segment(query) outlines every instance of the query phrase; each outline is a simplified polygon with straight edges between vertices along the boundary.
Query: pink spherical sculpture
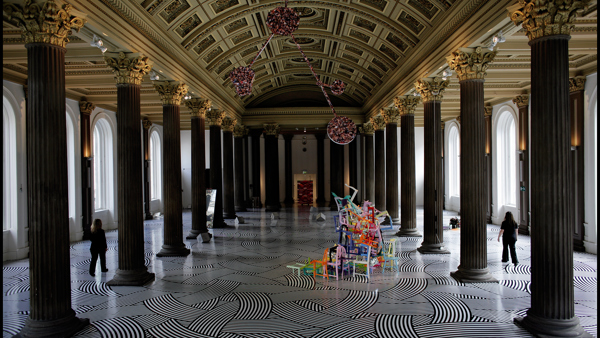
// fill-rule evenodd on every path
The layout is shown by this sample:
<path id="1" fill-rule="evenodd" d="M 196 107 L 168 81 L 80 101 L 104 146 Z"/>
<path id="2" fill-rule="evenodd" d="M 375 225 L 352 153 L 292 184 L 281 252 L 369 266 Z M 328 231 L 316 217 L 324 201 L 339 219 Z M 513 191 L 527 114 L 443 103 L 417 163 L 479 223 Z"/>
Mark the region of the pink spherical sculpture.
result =
<path id="1" fill-rule="evenodd" d="M 356 134 L 356 125 L 352 120 L 347 117 L 343 116 L 335 116 L 329 123 L 327 129 L 328 135 L 331 140 L 335 143 L 340 145 L 344 145 L 350 143 L 355 138 Z"/>
<path id="2" fill-rule="evenodd" d="M 246 67 L 240 66 L 232 71 L 229 75 L 229 77 L 232 82 L 236 87 L 236 91 L 239 96 L 243 96 L 251 94 L 252 86 L 255 74 L 255 73 L 250 67 Z"/>
<path id="3" fill-rule="evenodd" d="M 343 81 L 339 80 L 335 80 L 331 86 L 330 87 L 332 94 L 336 95 L 340 95 L 344 92 L 346 84 Z"/>
<path id="4" fill-rule="evenodd" d="M 291 8 L 285 7 L 277 7 L 269 12 L 266 23 L 273 34 L 279 35 L 288 36 L 298 29 L 299 23 L 299 16 L 295 10 Z"/>

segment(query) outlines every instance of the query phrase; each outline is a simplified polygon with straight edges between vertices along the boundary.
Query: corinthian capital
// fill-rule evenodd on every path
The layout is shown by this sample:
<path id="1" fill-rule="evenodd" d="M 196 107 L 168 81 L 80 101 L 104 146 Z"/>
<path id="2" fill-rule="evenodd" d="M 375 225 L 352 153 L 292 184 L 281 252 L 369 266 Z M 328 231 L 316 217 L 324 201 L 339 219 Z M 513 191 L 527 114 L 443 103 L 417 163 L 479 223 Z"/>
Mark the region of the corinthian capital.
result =
<path id="1" fill-rule="evenodd" d="M 420 102 L 421 98 L 417 96 L 402 96 L 394 98 L 394 103 L 398 110 L 401 115 L 414 115 L 416 107 Z"/>
<path id="2" fill-rule="evenodd" d="M 246 135 L 247 130 L 246 126 L 241 124 L 239 125 L 236 124 L 233 129 L 233 136 L 237 138 L 238 138 L 242 137 Z"/>
<path id="3" fill-rule="evenodd" d="M 95 107 L 94 103 L 87 101 L 81 101 L 79 102 L 80 112 L 81 114 L 90 115 L 93 110 Z"/>
<path id="4" fill-rule="evenodd" d="M 482 79 L 487 75 L 486 71 L 489 65 L 493 60 L 496 55 L 496 52 L 483 52 L 481 47 L 477 47 L 476 49 L 468 48 L 462 48 L 452 53 L 447 59 L 449 67 L 457 73 L 459 81 L 467 80 Z"/>
<path id="5" fill-rule="evenodd" d="M 277 136 L 278 136 L 280 128 L 279 129 L 279 124 L 275 123 L 270 123 L 268 124 L 264 124 L 263 127 L 264 125 L 266 135 Z"/>
<path id="6" fill-rule="evenodd" d="M 105 53 L 104 58 L 108 66 L 111 67 L 114 73 L 117 84 L 130 84 L 141 85 L 143 75 L 148 74 L 152 67 L 152 64 L 148 57 L 146 57 L 139 53 L 126 53 L 121 52 L 119 53 Z"/>
<path id="7" fill-rule="evenodd" d="M 73 16 L 70 13 L 72 6 L 68 4 L 64 4 L 61 8 L 52 0 L 45 2 L 43 6 L 32 3 L 32 0 L 26 0 L 24 7 L 10 3 L 4 3 L 3 7 L 8 16 L 9 20 L 15 19 L 22 30 L 22 35 L 26 43 L 47 43 L 65 48 L 69 40 L 68 36 L 72 34 L 72 29 L 78 30 L 84 26 L 87 20 Z"/>
<path id="8" fill-rule="evenodd" d="M 205 117 L 206 112 L 210 110 L 213 103 L 208 99 L 194 98 L 184 101 L 184 103 L 191 112 L 191 115 L 194 117 L 206 118 Z"/>
<path id="9" fill-rule="evenodd" d="M 577 76 L 573 78 L 569 78 L 569 88 L 570 92 L 580 91 L 584 91 L 586 78 L 585 76 Z"/>
<path id="10" fill-rule="evenodd" d="M 529 104 L 529 95 L 519 95 L 512 100 L 512 102 L 516 104 L 518 108 L 522 108 L 528 106 Z"/>
<path id="11" fill-rule="evenodd" d="M 585 8 L 589 0 L 563 0 L 559 1 L 545 0 L 519 0 L 519 3 L 508 8 L 510 19 L 517 25 L 522 24 L 530 41 L 544 36 L 561 35 L 570 35 L 573 24 L 578 12 Z"/>
<path id="12" fill-rule="evenodd" d="M 159 93 L 163 105 L 180 105 L 181 101 L 188 91 L 188 85 L 175 81 L 154 81 L 153 83 L 155 90 Z"/>
<path id="13" fill-rule="evenodd" d="M 362 127 L 359 127 L 359 132 L 367 136 L 372 136 L 374 133 L 374 128 L 373 124 L 370 121 L 363 124 Z"/>
<path id="14" fill-rule="evenodd" d="M 221 125 L 221 129 L 225 132 L 233 132 L 234 127 L 237 123 L 237 119 L 232 118 L 228 116 L 225 116 L 222 121 Z"/>
<path id="15" fill-rule="evenodd" d="M 142 126 L 143 124 L 144 129 L 148 130 L 152 125 L 152 122 L 146 118 L 145 117 L 142 121 Z"/>
<path id="16" fill-rule="evenodd" d="M 206 123 L 210 126 L 221 126 L 223 119 L 225 115 L 224 112 L 218 109 L 211 109 L 205 113 Z"/>
<path id="17" fill-rule="evenodd" d="M 438 101 L 442 101 L 443 93 L 449 84 L 449 80 L 443 80 L 438 77 L 434 78 L 422 79 L 416 81 L 414 85 L 416 90 L 421 96 L 423 102 Z"/>
<path id="18" fill-rule="evenodd" d="M 392 108 L 388 108 L 382 109 L 382 115 L 386 124 L 392 123 L 396 123 L 396 124 L 400 123 L 400 112 L 398 108 L 394 107 Z"/>
<path id="19" fill-rule="evenodd" d="M 384 117 L 382 115 L 378 115 L 373 117 L 372 118 L 371 116 L 370 121 L 373 126 L 374 130 L 377 131 L 384 130 L 386 126 Z"/>

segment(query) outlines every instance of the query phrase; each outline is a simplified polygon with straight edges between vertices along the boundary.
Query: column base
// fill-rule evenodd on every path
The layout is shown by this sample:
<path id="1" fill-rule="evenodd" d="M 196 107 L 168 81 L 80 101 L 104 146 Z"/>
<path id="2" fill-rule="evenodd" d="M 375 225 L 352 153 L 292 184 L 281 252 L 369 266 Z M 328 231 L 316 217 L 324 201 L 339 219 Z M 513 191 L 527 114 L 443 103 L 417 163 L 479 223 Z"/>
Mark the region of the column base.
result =
<path id="1" fill-rule="evenodd" d="M 90 324 L 89 318 L 77 318 L 74 311 L 71 310 L 72 314 L 60 319 L 47 321 L 39 320 L 33 320 L 29 317 L 25 320 L 25 325 L 17 335 L 13 336 L 18 338 L 33 337 L 70 337 Z"/>
<path id="2" fill-rule="evenodd" d="M 158 257 L 182 256 L 185 256 L 189 255 L 190 251 L 188 248 L 186 248 L 184 244 L 177 245 L 177 246 L 163 244 L 162 249 L 155 255 Z"/>
<path id="3" fill-rule="evenodd" d="M 514 323 L 522 327 L 537 337 L 592 337 L 592 335 L 583 329 L 580 324 L 579 317 L 574 317 L 567 320 L 544 318 L 534 315 L 530 313 L 531 309 L 528 312 L 526 317 L 520 318 L 514 318 Z"/>
<path id="4" fill-rule="evenodd" d="M 464 283 L 494 283 L 498 282 L 489 272 L 489 268 L 481 269 L 464 269 L 459 266 L 457 271 L 449 273 L 451 276 L 458 281 Z"/>
<path id="5" fill-rule="evenodd" d="M 419 248 L 416 249 L 422 254 L 450 254 L 450 251 L 446 250 L 444 246 L 444 243 L 435 243 L 431 244 L 423 242 Z"/>
<path id="6" fill-rule="evenodd" d="M 242 205 L 243 206 L 235 206 L 235 212 L 246 212 L 247 210 L 246 206 Z"/>
<path id="7" fill-rule="evenodd" d="M 152 214 L 148 213 L 146 213 L 144 217 L 144 220 L 152 220 L 153 218 Z"/>
<path id="8" fill-rule="evenodd" d="M 117 269 L 115 274 L 112 280 L 108 281 L 106 284 L 110 286 L 141 286 L 155 279 L 155 274 L 147 272 L 147 267 L 136 270 L 125 270 Z"/>
<path id="9" fill-rule="evenodd" d="M 519 224 L 518 231 L 519 234 L 528 235 L 530 235 L 529 228 L 530 227 L 526 224 Z"/>
<path id="10" fill-rule="evenodd" d="M 201 233 L 200 230 L 196 230 L 192 229 L 188 234 L 186 237 L 186 239 L 196 239 L 200 234 Z"/>
<path id="11" fill-rule="evenodd" d="M 401 227 L 397 233 L 396 232 L 395 236 L 400 237 L 422 237 L 422 234 L 415 228 L 413 228 L 405 229 Z"/>

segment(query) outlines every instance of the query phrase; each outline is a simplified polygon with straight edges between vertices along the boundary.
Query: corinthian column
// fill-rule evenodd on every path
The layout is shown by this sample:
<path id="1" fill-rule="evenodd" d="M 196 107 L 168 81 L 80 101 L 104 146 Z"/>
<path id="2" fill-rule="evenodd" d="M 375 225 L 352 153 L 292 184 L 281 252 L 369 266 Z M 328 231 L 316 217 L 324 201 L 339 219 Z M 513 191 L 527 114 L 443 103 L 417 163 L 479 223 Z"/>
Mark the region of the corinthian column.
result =
<path id="1" fill-rule="evenodd" d="M 150 156 L 149 151 L 149 129 L 152 125 L 152 122 L 145 118 L 142 121 L 143 130 L 142 131 L 143 145 L 143 187 L 144 195 L 143 199 L 144 203 L 144 219 L 149 220 L 153 218 L 150 212 L 150 191 L 149 158 Z"/>
<path id="2" fill-rule="evenodd" d="M 209 125 L 210 139 L 210 152 L 209 156 L 210 164 L 210 189 L 216 189 L 216 197 L 213 218 L 213 228 L 222 228 L 227 226 L 223 219 L 223 182 L 221 166 L 221 126 L 225 113 L 217 109 L 212 109 L 206 113 L 206 121 Z"/>
<path id="3" fill-rule="evenodd" d="M 93 201 L 92 196 L 93 192 L 92 167 L 93 159 L 91 156 L 92 151 L 91 144 L 92 133 L 91 128 L 90 116 L 95 106 L 92 102 L 83 100 L 79 102 L 80 112 L 80 124 L 81 166 L 81 190 L 82 216 L 83 240 L 89 240 L 91 234 L 90 230 L 92 221 L 93 205 Z"/>
<path id="4" fill-rule="evenodd" d="M 264 124 L 265 131 L 265 192 L 266 196 L 265 199 L 266 211 L 279 211 L 281 207 L 279 191 L 279 172 L 278 149 L 278 145 L 279 125 L 275 123 Z"/>
<path id="5" fill-rule="evenodd" d="M 30 311 L 20 335 L 26 337 L 70 336 L 89 324 L 89 319 L 78 319 L 71 307 L 70 250 L 69 241 L 67 157 L 65 89 L 65 49 L 72 28 L 78 30 L 84 25 L 85 20 L 70 15 L 71 5 L 64 5 L 60 8 L 52 0 L 41 6 L 25 2 L 25 8 L 4 2 L 4 10 L 10 19 L 16 19 L 22 30 L 22 35 L 26 43 L 28 66 L 28 90 L 26 134 L 27 156 L 27 184 L 29 236 Z"/>
<path id="6" fill-rule="evenodd" d="M 224 205 L 223 207 L 225 219 L 233 219 L 237 216 L 235 214 L 234 191 L 233 155 L 233 130 L 237 122 L 237 120 L 227 116 L 222 121 L 221 129 L 223 130 L 223 178 L 223 197 Z"/>
<path id="7" fill-rule="evenodd" d="M 181 144 L 180 121 L 180 106 L 182 98 L 188 93 L 188 86 L 178 82 L 154 81 L 154 89 L 159 93 L 163 106 L 163 132 L 164 136 L 163 149 L 163 173 L 164 219 L 164 230 L 163 235 L 164 243 L 161 250 L 157 253 L 157 257 L 170 256 L 187 256 L 190 252 L 183 242 L 182 215 L 181 165 Z"/>
<path id="8" fill-rule="evenodd" d="M 399 207 L 399 198 L 398 189 L 399 185 L 398 180 L 398 136 L 398 125 L 400 121 L 400 113 L 398 108 L 388 108 L 380 110 L 386 124 L 386 158 L 386 202 L 387 210 L 394 224 L 398 224 L 400 222 Z"/>
<path id="9" fill-rule="evenodd" d="M 520 186 L 519 229 L 519 234 L 530 235 L 530 185 L 529 168 L 530 164 L 529 151 L 529 95 L 518 95 L 513 101 L 517 106 L 519 110 L 518 132 L 519 136 L 519 150 L 520 174 L 519 180 L 520 182 Z"/>
<path id="10" fill-rule="evenodd" d="M 385 174 L 385 146 L 384 137 L 385 121 L 382 115 L 377 115 L 377 116 L 369 118 L 374 128 L 375 140 L 375 151 L 374 160 L 375 174 L 374 203 L 376 208 L 381 211 L 386 210 L 386 197 Z"/>
<path id="11" fill-rule="evenodd" d="M 576 15 L 589 1 L 523 1 L 509 9 L 513 22 L 524 27 L 531 47 L 531 164 L 531 219 L 531 306 L 525 318 L 515 320 L 528 330 L 538 336 L 575 337 L 589 335 L 583 330 L 574 311 L 573 259 L 573 231 L 569 213 L 569 199 L 571 195 L 569 158 L 571 146 L 569 99 L 569 57 L 568 42 Z"/>
<path id="12" fill-rule="evenodd" d="M 456 71 L 460 86 L 461 126 L 460 159 L 460 184 L 461 235 L 460 264 L 457 271 L 450 274 L 456 279 L 462 282 L 495 282 L 487 267 L 486 179 L 484 100 L 484 79 L 488 65 L 495 56 L 495 52 L 485 52 L 479 47 L 474 50 L 467 48 L 455 51 L 447 58 L 450 68 Z"/>
<path id="13" fill-rule="evenodd" d="M 570 102 L 571 122 L 571 148 L 570 165 L 572 169 L 572 194 L 570 200 L 571 216 L 573 227 L 573 245 L 575 251 L 584 252 L 584 215 L 585 211 L 584 206 L 585 193 L 584 170 L 584 92 L 586 76 L 577 76 L 569 79 Z"/>
<path id="14" fill-rule="evenodd" d="M 397 236 L 418 237 L 423 236 L 417 231 L 416 212 L 416 182 L 415 147 L 414 116 L 415 109 L 420 100 L 420 97 L 409 96 L 395 98 L 394 102 L 399 111 L 401 122 L 401 163 L 402 173 L 400 185 L 401 187 L 401 210 L 400 221 L 401 227 L 396 234 Z"/>
<path id="15" fill-rule="evenodd" d="M 234 203 L 236 212 L 241 212 L 246 211 L 245 201 L 244 200 L 244 137 L 247 132 L 247 128 L 243 125 L 235 125 L 233 130 L 234 144 L 234 151 L 235 155 L 234 158 L 235 162 L 234 173 Z"/>
<path id="16" fill-rule="evenodd" d="M 364 199 L 369 201 L 374 202 L 375 198 L 375 188 L 374 184 L 375 180 L 374 155 L 374 149 L 373 140 L 374 128 L 372 122 L 365 122 L 360 129 L 360 134 L 364 136 L 365 166 L 365 173 L 364 171 L 365 178 Z"/>
<path id="17" fill-rule="evenodd" d="M 197 98 L 193 98 L 183 102 L 191 113 L 191 134 L 192 140 L 191 148 L 192 176 L 192 224 L 190 232 L 185 239 L 195 239 L 198 235 L 202 236 L 203 242 L 208 242 L 210 239 L 206 223 L 206 190 L 205 171 L 206 167 L 205 150 L 205 113 L 211 109 L 211 101 L 207 99 Z"/>

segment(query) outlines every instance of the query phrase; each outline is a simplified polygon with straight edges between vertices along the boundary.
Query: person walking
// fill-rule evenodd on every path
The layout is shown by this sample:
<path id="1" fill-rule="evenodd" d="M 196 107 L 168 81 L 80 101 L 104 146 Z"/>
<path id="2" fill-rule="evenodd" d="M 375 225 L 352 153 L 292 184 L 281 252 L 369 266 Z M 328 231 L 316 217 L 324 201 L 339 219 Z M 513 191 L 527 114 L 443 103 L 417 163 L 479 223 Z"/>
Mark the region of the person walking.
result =
<path id="1" fill-rule="evenodd" d="M 516 266 L 518 265 L 518 261 L 516 253 L 515 244 L 517 240 L 518 232 L 518 225 L 515 221 L 512 214 L 510 211 L 506 212 L 504 220 L 501 225 L 501 229 L 498 238 L 499 242 L 501 235 L 503 240 L 502 262 L 507 264 L 508 260 L 508 251 L 510 247 L 510 252 L 512 263 Z"/>
<path id="2" fill-rule="evenodd" d="M 106 258 L 107 244 L 104 230 L 102 228 L 102 221 L 99 219 L 95 219 L 92 224 L 91 229 L 91 245 L 90 250 L 92 258 L 90 265 L 89 272 L 91 276 L 95 276 L 95 271 L 97 263 L 98 257 L 100 255 L 101 271 L 106 273 L 108 270 L 106 267 Z"/>

